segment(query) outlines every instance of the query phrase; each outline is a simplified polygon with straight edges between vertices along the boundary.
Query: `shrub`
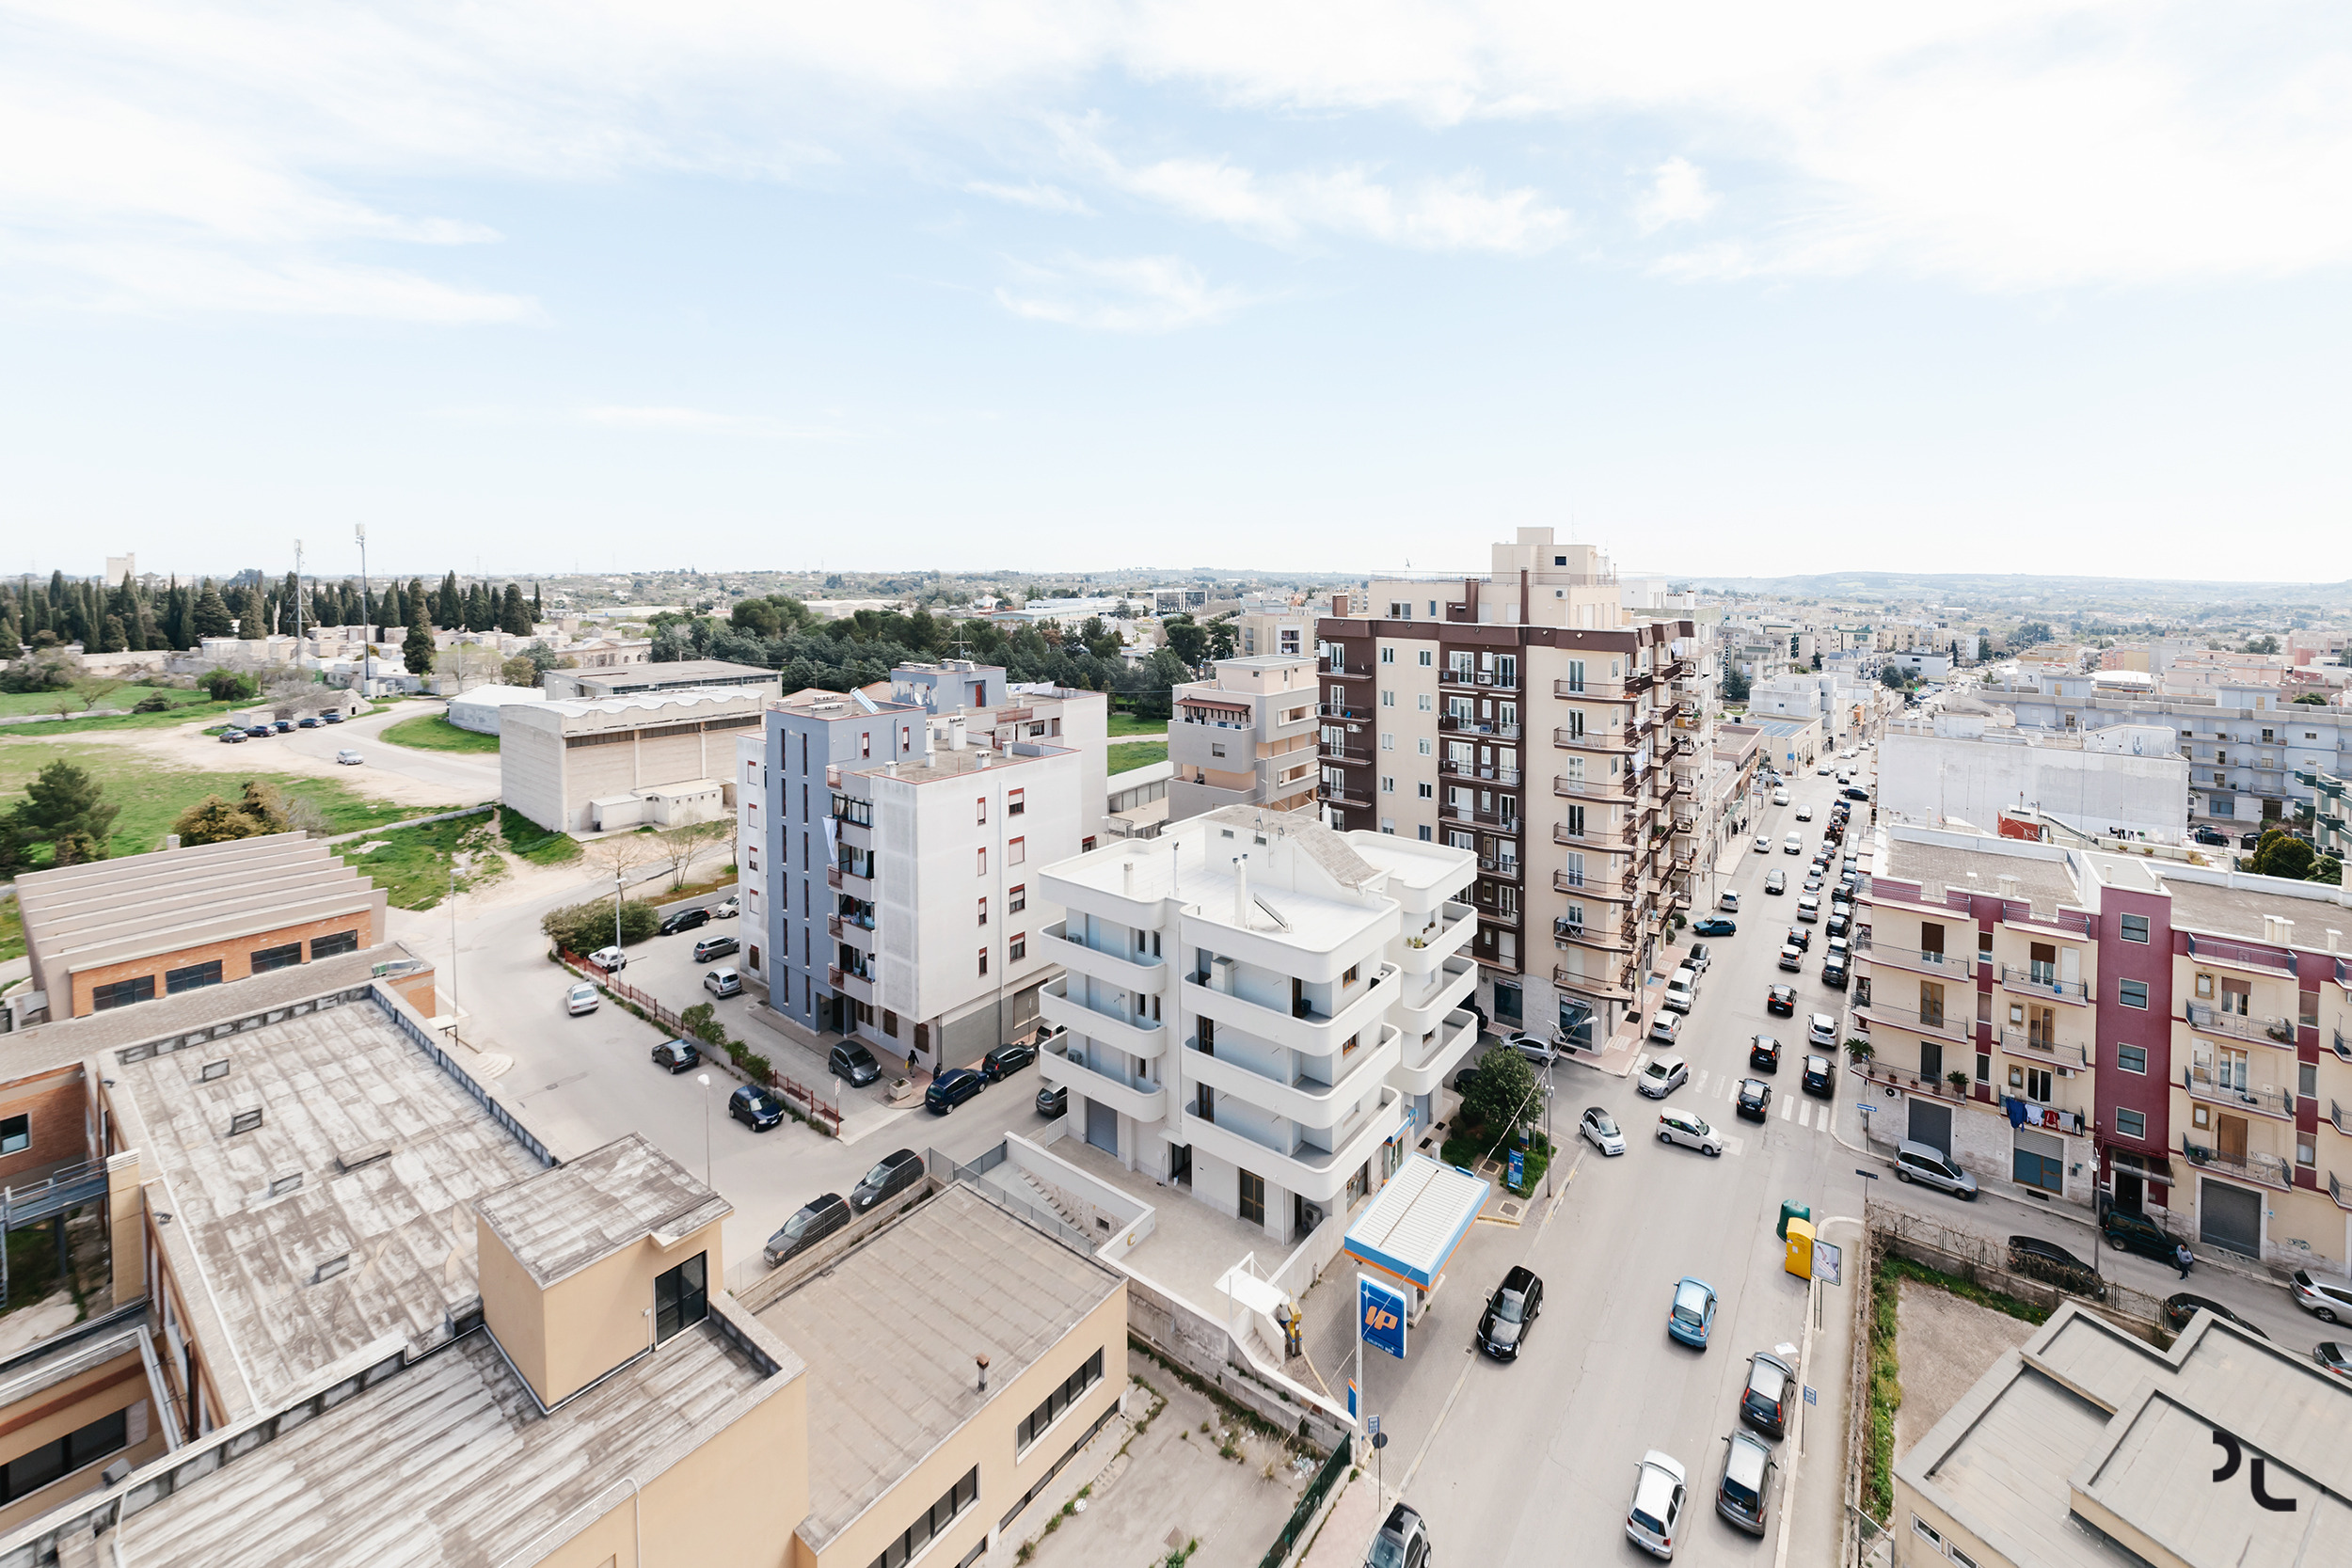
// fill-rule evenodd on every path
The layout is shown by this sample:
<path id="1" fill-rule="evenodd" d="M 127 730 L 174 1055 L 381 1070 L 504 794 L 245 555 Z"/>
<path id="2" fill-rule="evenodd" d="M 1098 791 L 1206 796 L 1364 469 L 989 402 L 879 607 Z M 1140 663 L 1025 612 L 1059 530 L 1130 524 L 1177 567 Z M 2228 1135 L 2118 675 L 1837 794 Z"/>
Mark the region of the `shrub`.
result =
<path id="1" fill-rule="evenodd" d="M 610 899 L 594 899 L 549 912 L 542 920 L 542 931 L 562 947 L 584 956 L 613 942 L 614 909 Z M 659 927 L 659 917 L 652 904 L 643 900 L 625 900 L 620 907 L 620 942 L 625 947 L 651 939 Z"/>
<path id="2" fill-rule="evenodd" d="M 232 702 L 247 700 L 258 695 L 259 687 L 248 675 L 225 669 L 215 669 L 202 677 L 201 686 L 211 699 L 219 702 Z"/>
<path id="3" fill-rule="evenodd" d="M 135 714 L 149 714 L 167 712 L 174 705 L 160 692 L 151 692 L 135 703 L 131 711 Z"/>

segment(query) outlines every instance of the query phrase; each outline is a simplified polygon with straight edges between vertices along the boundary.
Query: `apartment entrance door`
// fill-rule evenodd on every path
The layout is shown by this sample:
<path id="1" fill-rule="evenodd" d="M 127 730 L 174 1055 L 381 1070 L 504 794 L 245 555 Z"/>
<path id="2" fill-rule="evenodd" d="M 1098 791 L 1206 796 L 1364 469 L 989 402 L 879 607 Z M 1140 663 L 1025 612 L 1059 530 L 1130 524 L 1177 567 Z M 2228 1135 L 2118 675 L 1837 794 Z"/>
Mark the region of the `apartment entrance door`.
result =
<path id="1" fill-rule="evenodd" d="M 2246 1162 L 2248 1123 L 2244 1117 L 2224 1114 L 2217 1116 L 2215 1123 L 2216 1151 L 2223 1159 L 2242 1164 Z"/>

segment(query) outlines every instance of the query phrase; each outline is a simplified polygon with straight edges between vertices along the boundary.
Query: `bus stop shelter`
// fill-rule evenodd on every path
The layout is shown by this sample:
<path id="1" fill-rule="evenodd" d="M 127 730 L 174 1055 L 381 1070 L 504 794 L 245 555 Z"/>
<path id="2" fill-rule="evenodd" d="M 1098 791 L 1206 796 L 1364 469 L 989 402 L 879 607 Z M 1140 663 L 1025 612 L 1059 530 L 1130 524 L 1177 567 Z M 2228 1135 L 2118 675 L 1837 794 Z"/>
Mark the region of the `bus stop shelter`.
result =
<path id="1" fill-rule="evenodd" d="M 1447 1265 L 1491 1195 L 1488 1181 L 1420 1153 L 1409 1156 L 1343 1236 L 1343 1251 L 1374 1274 L 1404 1288 L 1416 1320 L 1441 1282 Z"/>

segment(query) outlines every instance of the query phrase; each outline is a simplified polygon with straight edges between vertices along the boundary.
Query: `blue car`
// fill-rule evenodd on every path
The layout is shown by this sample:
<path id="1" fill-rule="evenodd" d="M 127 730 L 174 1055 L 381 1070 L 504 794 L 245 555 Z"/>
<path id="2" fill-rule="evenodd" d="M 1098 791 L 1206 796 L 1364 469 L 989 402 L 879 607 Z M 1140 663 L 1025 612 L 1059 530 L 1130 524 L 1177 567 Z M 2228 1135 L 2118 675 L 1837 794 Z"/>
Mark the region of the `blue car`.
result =
<path id="1" fill-rule="evenodd" d="M 1667 1326 L 1670 1336 L 1678 1341 L 1703 1351 L 1707 1347 L 1717 1305 L 1716 1294 L 1710 1286 L 1693 1277 L 1686 1276 L 1677 1284 Z"/>
<path id="2" fill-rule="evenodd" d="M 1711 917 L 1695 922 L 1692 928 L 1694 935 L 1701 937 L 1721 937 L 1737 933 L 1736 922 L 1727 918 Z"/>
<path id="3" fill-rule="evenodd" d="M 981 1072 L 969 1069 L 957 1069 L 941 1075 L 927 1089 L 925 1099 L 927 1108 L 935 1115 L 946 1115 L 957 1106 L 977 1095 L 986 1087 L 988 1080 Z"/>

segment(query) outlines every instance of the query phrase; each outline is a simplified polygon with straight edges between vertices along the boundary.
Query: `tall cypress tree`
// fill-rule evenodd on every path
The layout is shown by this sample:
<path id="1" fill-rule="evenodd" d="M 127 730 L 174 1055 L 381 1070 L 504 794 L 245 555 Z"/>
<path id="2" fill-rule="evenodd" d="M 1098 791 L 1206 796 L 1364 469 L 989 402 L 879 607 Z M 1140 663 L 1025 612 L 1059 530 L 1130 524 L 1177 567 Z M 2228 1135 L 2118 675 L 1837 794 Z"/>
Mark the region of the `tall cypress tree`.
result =
<path id="1" fill-rule="evenodd" d="M 191 617 L 191 629 L 196 640 L 229 636 L 232 629 L 232 618 L 229 608 L 221 594 L 210 578 L 204 578 L 196 598 Z"/>
<path id="2" fill-rule="evenodd" d="M 528 636 L 532 630 L 532 619 L 530 610 L 523 598 L 518 584 L 509 583 L 504 591 L 501 607 L 501 629 L 510 635 Z"/>

